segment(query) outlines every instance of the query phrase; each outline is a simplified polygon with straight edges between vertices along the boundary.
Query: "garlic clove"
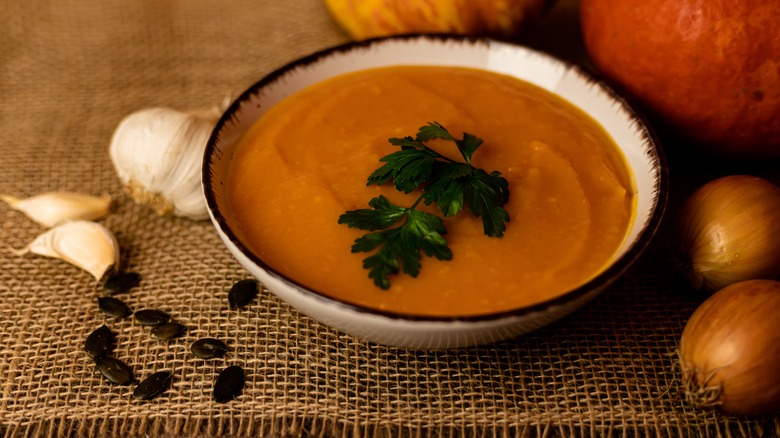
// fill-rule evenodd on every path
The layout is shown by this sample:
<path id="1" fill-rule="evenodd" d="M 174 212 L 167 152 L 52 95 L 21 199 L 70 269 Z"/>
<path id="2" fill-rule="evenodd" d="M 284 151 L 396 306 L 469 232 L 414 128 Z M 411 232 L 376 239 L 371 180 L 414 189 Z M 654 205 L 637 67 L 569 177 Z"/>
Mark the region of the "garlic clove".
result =
<path id="1" fill-rule="evenodd" d="M 98 223 L 89 221 L 73 221 L 63 223 L 52 228 L 37 237 L 25 248 L 16 252 L 17 256 L 30 253 L 64 260 L 88 272 L 98 281 L 104 276 L 107 271 L 118 266 L 120 259 L 120 255 L 118 241 L 112 232 Z"/>
<path id="2" fill-rule="evenodd" d="M 209 218 L 200 178 L 203 155 L 209 138 L 218 118 L 218 111 L 204 111 L 182 112 L 166 108 L 148 108 L 131 113 L 119 123 L 111 139 L 110 156 L 118 176 L 136 202 L 150 206 L 160 214 L 171 214 L 197 220 Z"/>
<path id="3" fill-rule="evenodd" d="M 10 195 L 0 194 L 0 198 L 14 209 L 23 213 L 36 222 L 47 227 L 51 227 L 65 221 L 72 220 L 95 220 L 103 217 L 108 214 L 110 209 L 111 197 L 107 195 L 97 196 L 79 193 L 58 191 L 60 192 L 49 192 L 22 199 Z"/>

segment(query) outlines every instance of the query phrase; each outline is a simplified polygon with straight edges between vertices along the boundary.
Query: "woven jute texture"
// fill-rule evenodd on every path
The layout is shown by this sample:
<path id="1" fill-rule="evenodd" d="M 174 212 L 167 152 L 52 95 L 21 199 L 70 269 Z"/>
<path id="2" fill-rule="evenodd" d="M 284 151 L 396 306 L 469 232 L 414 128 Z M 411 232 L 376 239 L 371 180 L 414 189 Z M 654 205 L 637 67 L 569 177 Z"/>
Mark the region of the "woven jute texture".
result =
<path id="1" fill-rule="evenodd" d="M 293 310 L 264 289 L 251 305 L 238 311 L 228 307 L 227 293 L 233 282 L 250 276 L 223 247 L 211 223 L 159 217 L 148 208 L 134 204 L 123 190 L 108 157 L 108 143 L 119 120 L 134 110 L 155 105 L 183 109 L 209 107 L 237 94 L 269 72 L 294 58 L 347 41 L 319 0 L 0 0 L 0 192 L 23 197 L 57 189 L 113 196 L 113 212 L 100 222 L 116 233 L 122 252 L 121 269 L 141 273 L 143 282 L 122 297 L 133 309 L 160 308 L 188 327 L 185 337 L 167 342 L 157 341 L 130 319 L 106 319 L 95 305 L 101 288 L 89 274 L 62 261 L 33 255 L 17 256 L 11 251 L 25 246 L 44 229 L 4 204 L 0 208 L 0 429 L 7 436 L 540 436 L 777 436 L 778 417 L 740 418 L 694 409 L 683 400 L 674 351 L 686 320 L 702 299 L 673 278 L 661 238 L 613 287 L 574 315 L 525 337 L 495 345 L 451 351 L 410 351 L 374 345 L 337 332 Z M 133 386 L 114 386 L 102 378 L 82 349 L 88 333 L 106 323 L 118 337 L 113 355 L 131 365 L 138 379 L 163 369 L 174 372 L 172 386 L 159 397 L 142 403 L 131 398 Z M 238 399 L 221 405 L 212 401 L 212 387 L 221 368 L 236 364 L 246 369 L 247 385 Z M 206 361 L 194 358 L 188 348 L 193 340 L 207 336 L 225 340 L 231 349 L 226 358 Z M 548 25 L 548 35 L 577 36 L 575 2 L 569 16 Z M 577 54 L 577 42 L 549 45 Z"/>

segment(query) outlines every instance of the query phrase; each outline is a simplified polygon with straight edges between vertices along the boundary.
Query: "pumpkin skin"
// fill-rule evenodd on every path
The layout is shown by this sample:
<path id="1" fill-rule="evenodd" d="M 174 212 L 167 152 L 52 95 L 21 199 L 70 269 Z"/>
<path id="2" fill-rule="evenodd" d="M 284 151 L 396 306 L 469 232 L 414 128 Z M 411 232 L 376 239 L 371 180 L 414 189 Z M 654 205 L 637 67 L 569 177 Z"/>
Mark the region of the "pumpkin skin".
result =
<path id="1" fill-rule="evenodd" d="M 580 0 L 580 18 L 585 46 L 590 57 L 597 69 L 618 88 L 622 88 L 648 110 L 649 115 L 719 155 L 738 158 L 780 158 L 780 20 L 780 0 Z"/>
<path id="2" fill-rule="evenodd" d="M 359 40 L 374 37 L 411 33 L 449 33 L 467 35 L 509 38 L 517 35 L 525 23 L 538 18 L 552 0 L 350 0 L 324 0 L 325 5 L 338 24 L 354 39 Z"/>

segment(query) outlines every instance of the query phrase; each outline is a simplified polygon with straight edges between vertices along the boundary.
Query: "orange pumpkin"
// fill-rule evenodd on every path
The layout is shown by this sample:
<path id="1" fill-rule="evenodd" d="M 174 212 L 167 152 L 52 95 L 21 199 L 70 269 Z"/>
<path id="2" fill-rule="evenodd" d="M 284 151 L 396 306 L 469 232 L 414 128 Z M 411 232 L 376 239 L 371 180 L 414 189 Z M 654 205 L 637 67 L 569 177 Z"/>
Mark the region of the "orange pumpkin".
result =
<path id="1" fill-rule="evenodd" d="M 511 37 L 517 35 L 525 23 L 538 17 L 551 0 L 430 0 L 426 1 L 414 0 L 324 0 L 326 6 L 339 25 L 354 39 L 359 39 L 408 33 L 450 33 L 468 35 L 482 35 L 498 37 Z"/>
<path id="2" fill-rule="evenodd" d="M 580 14 L 584 43 L 595 66 L 619 88 L 623 88 L 648 109 L 650 114 L 709 149 L 726 155 L 743 158 L 780 157 L 780 0 L 580 0 Z"/>

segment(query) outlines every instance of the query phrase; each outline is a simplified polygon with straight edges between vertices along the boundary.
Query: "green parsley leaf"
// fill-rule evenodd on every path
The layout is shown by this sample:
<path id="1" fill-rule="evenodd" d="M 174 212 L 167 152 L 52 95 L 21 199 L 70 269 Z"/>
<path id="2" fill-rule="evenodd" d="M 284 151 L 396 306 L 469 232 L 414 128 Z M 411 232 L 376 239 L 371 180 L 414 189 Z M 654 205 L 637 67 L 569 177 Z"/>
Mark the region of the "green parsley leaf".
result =
<path id="1" fill-rule="evenodd" d="M 464 137 L 461 139 L 457 139 L 452 136 L 447 129 L 437 122 L 429 122 L 427 126 L 420 127 L 415 139 L 416 143 L 422 143 L 434 139 L 441 139 L 453 141 L 467 164 L 471 164 L 471 159 L 473 154 L 482 144 L 483 140 L 471 134 L 464 132 Z M 412 137 L 405 137 L 409 139 Z"/>
<path id="2" fill-rule="evenodd" d="M 436 167 L 437 177 L 427 185 L 423 189 L 425 204 L 428 205 L 435 203 L 445 217 L 453 216 L 459 213 L 464 205 L 464 199 L 465 187 L 468 182 L 468 178 L 473 172 L 474 168 L 469 165 L 462 163 L 445 163 L 439 162 Z"/>
<path id="3" fill-rule="evenodd" d="M 473 153 L 483 144 L 483 140 L 476 137 L 468 133 L 464 133 L 464 137 L 460 140 L 455 140 L 456 145 L 464 158 L 467 164 L 471 164 L 471 160 Z"/>
<path id="4" fill-rule="evenodd" d="M 370 204 L 374 210 L 351 210 L 340 216 L 339 223 L 343 223 L 355 228 L 374 230 L 388 227 L 403 217 L 404 221 L 400 226 L 366 234 L 356 239 L 352 247 L 352 252 L 370 252 L 380 248 L 374 254 L 364 259 L 363 267 L 369 270 L 369 276 L 379 288 L 388 289 L 390 285 L 388 276 L 402 271 L 413 277 L 417 276 L 421 267 L 422 254 L 442 260 L 451 260 L 452 254 L 443 235 L 447 232 L 442 220 L 438 217 L 429 213 L 409 208 L 395 206 L 382 196 L 371 200 Z"/>
<path id="5" fill-rule="evenodd" d="M 421 149 L 405 148 L 400 151 L 392 153 L 380 159 L 385 165 L 376 170 L 369 176 L 367 185 L 381 185 L 393 180 L 396 189 L 405 193 L 409 193 L 414 190 L 422 183 L 428 180 L 432 173 L 433 165 L 437 158 L 437 154 L 431 150 L 426 148 Z"/>
<path id="6" fill-rule="evenodd" d="M 364 230 L 372 231 L 389 227 L 404 217 L 408 209 L 397 206 L 393 204 L 385 197 L 381 195 L 372 199 L 368 202 L 371 209 L 361 209 L 348 211 L 340 216 L 338 222 L 340 224 L 345 224 L 349 227 Z"/>
<path id="7" fill-rule="evenodd" d="M 429 122 L 428 124 L 420 128 L 416 136 L 416 142 L 425 142 L 434 139 L 442 139 L 446 140 L 455 141 L 453 137 L 446 128 L 445 128 L 440 124 L 436 122 Z"/>
<path id="8" fill-rule="evenodd" d="M 481 169 L 476 169 L 468 178 L 468 182 L 464 186 L 464 200 L 467 208 L 474 216 L 482 218 L 484 234 L 491 237 L 501 237 L 506 229 L 506 223 L 511 219 L 503 206 L 509 199 L 509 189 L 507 180 L 500 176 L 499 172 L 495 171 L 489 174 Z"/>
<path id="9" fill-rule="evenodd" d="M 387 289 L 390 285 L 389 276 L 402 272 L 416 278 L 421 268 L 422 254 L 442 260 L 451 260 L 452 253 L 444 236 L 448 233 L 441 217 L 415 209 L 421 200 L 427 205 L 435 204 L 444 217 L 454 216 L 465 208 L 474 216 L 482 219 L 484 233 L 491 237 L 502 237 L 510 217 L 503 207 L 509 199 L 508 183 L 497 170 L 490 173 L 471 164 L 472 156 L 483 143 L 481 139 L 465 132 L 462 139 L 454 138 L 440 123 L 431 122 L 419 129 L 415 137 L 390 138 L 389 143 L 402 149 L 379 159 L 384 164 L 368 177 L 367 185 L 381 185 L 392 181 L 396 189 L 407 194 L 421 189 L 420 197 L 408 208 L 396 206 L 382 195 L 369 200 L 369 208 L 348 211 L 339 217 L 339 224 L 371 232 L 356 239 L 351 252 L 374 252 L 364 259 L 363 267 L 369 270 L 369 276 L 379 288 Z M 424 142 L 439 139 L 454 142 L 465 162 L 455 161 L 428 147 Z M 389 228 L 402 220 L 402 225 Z"/>
<path id="10" fill-rule="evenodd" d="M 509 222 L 509 216 L 503 207 L 509 198 L 508 182 L 496 171 L 489 174 L 483 170 L 461 163 L 437 163 L 438 167 L 437 172 L 438 178 L 423 188 L 425 204 L 429 205 L 435 203 L 445 217 L 453 216 L 459 213 L 464 206 L 473 216 L 482 218 L 484 234 L 491 237 L 500 237 L 506 229 L 505 222 Z"/>

